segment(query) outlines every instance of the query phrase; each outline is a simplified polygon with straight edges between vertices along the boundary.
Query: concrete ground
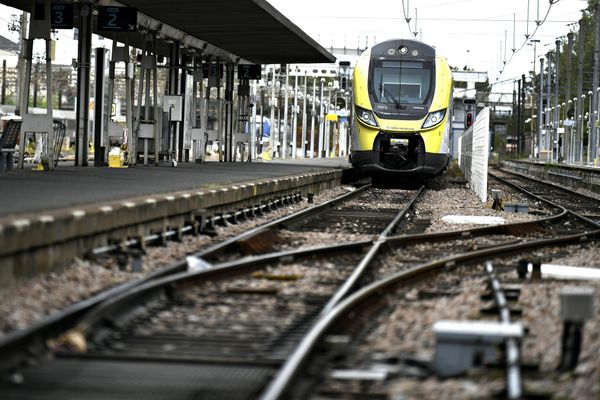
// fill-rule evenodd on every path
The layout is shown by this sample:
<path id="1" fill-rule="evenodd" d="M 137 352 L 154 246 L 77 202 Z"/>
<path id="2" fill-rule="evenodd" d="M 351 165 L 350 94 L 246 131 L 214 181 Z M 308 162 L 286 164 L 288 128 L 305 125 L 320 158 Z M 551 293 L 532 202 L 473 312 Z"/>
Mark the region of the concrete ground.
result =
<path id="1" fill-rule="evenodd" d="M 15 170 L 0 174 L 0 217 L 49 210 L 54 210 L 74 206 L 114 200 L 121 200 L 146 195 L 219 186 L 227 184 L 239 183 L 319 171 L 335 168 L 351 168 L 346 158 L 328 159 L 282 160 L 246 163 L 230 163 L 208 162 L 204 164 L 180 164 L 176 167 L 137 166 L 133 168 L 119 169 L 88 167 L 59 166 L 55 171 L 48 172 L 32 171 L 30 165 L 22 170 Z"/>

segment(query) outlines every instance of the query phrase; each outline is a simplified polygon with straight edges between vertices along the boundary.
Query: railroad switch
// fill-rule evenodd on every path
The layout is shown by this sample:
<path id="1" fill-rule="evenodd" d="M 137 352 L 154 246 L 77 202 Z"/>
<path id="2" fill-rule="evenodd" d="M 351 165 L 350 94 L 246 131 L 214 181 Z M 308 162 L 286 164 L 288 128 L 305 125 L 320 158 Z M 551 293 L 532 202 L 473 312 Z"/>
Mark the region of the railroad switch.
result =
<path id="1" fill-rule="evenodd" d="M 562 372 L 574 370 L 577 366 L 580 352 L 582 346 L 584 321 L 594 317 L 594 298 L 595 292 L 593 287 L 568 287 L 561 290 L 561 318 L 563 322 L 563 330 L 561 344 L 561 360 L 558 370 Z"/>
<path id="2" fill-rule="evenodd" d="M 474 367 L 489 364 L 496 360 L 498 353 L 498 346 L 502 344 L 509 339 L 515 339 L 520 340 L 523 336 L 523 326 L 519 323 L 507 323 L 491 321 L 459 321 L 441 320 L 434 323 L 433 329 L 436 340 L 436 346 L 433 367 L 437 375 L 441 377 L 448 377 L 462 374 Z"/>

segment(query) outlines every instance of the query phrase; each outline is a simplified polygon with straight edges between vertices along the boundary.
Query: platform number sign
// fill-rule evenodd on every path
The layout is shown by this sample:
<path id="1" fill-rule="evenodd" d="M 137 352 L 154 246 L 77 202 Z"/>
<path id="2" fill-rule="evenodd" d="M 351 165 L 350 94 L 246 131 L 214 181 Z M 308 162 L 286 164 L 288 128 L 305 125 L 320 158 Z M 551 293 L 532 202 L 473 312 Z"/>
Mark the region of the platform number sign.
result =
<path id="1" fill-rule="evenodd" d="M 99 6 L 98 11 L 98 29 L 102 31 L 131 32 L 135 32 L 137 29 L 137 9 L 132 7 Z"/>
<path id="2" fill-rule="evenodd" d="M 50 4 L 51 25 L 51 29 L 73 29 L 74 25 L 73 21 L 74 19 L 74 8 L 72 4 Z"/>
<path id="3" fill-rule="evenodd" d="M 261 79 L 261 64 L 238 64 L 238 79 L 250 79 L 257 80 Z"/>

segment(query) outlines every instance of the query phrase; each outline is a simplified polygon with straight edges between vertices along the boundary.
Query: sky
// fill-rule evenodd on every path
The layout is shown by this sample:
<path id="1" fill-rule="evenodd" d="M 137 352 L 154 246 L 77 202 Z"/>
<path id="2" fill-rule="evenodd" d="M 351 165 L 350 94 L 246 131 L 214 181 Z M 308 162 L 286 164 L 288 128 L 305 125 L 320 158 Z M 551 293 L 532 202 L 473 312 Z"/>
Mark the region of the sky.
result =
<path id="1" fill-rule="evenodd" d="M 331 1 L 315 0 L 292 1 L 288 0 L 267 0 L 275 7 L 324 47 L 364 47 L 367 42 L 371 45 L 392 38 L 411 38 L 411 32 L 417 32 L 417 39 L 433 46 L 449 60 L 450 65 L 461 68 L 466 65 L 478 71 L 487 71 L 491 82 L 512 80 L 533 69 L 534 46 L 527 44 L 526 33 L 533 39 L 541 40 L 535 45 L 537 59 L 554 47 L 556 38 L 564 36 L 578 25 L 572 26 L 581 18 L 581 11 L 588 3 L 584 0 L 560 0 L 550 8 L 546 21 L 540 25 L 535 34 L 531 36 L 536 27 L 536 20 L 543 20 L 549 8 L 549 0 L 370 0 L 366 1 L 346 0 L 335 0 Z M 503 61 L 511 58 L 513 48 L 519 49 L 505 67 Z M 408 25 L 405 20 L 402 6 L 411 20 Z M 536 61 L 536 71 L 540 62 Z M 504 46 L 506 41 L 506 57 Z M 512 89 L 512 81 L 508 86 Z"/>
<path id="2" fill-rule="evenodd" d="M 495 90 L 512 92 L 512 80 L 533 69 L 534 46 L 527 42 L 525 34 L 532 34 L 536 27 L 535 20 L 543 20 L 548 12 L 546 20 L 529 39 L 541 40 L 535 47 L 538 58 L 552 48 L 557 37 L 564 37 L 579 19 L 588 1 L 582 0 L 559 0 L 549 9 L 549 0 L 330 0 L 304 0 L 300 1 L 282 0 L 267 0 L 294 23 L 326 48 L 333 47 L 362 48 L 392 38 L 411 38 L 412 32 L 417 32 L 417 38 L 433 46 L 448 59 L 451 65 L 461 68 L 465 65 L 478 71 L 487 71 L 491 82 L 510 80 L 508 84 L 496 84 Z M 67 64 L 77 55 L 72 31 L 59 30 L 57 36 L 57 62 Z M 18 14 L 16 10 L 0 4 L 0 34 L 14 41 L 18 41 L 18 34 L 8 30 L 12 14 Z M 411 21 L 407 24 L 404 16 L 403 7 Z M 535 68 L 539 70 L 539 61 L 535 61 Z M 519 49 L 513 56 L 512 47 Z"/>

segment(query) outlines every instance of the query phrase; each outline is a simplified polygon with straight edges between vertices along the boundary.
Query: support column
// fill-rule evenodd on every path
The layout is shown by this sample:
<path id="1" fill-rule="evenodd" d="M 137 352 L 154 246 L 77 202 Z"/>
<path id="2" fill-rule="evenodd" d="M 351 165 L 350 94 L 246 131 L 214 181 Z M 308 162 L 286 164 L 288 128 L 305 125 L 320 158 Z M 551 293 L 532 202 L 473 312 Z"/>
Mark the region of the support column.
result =
<path id="1" fill-rule="evenodd" d="M 225 99 L 225 136 L 226 140 L 225 157 L 225 161 L 229 162 L 233 161 L 234 142 L 233 127 L 233 101 L 234 79 L 234 67 L 233 63 L 226 63 L 226 76 Z"/>
<path id="2" fill-rule="evenodd" d="M 275 92 L 275 85 L 276 81 L 275 76 L 276 72 L 275 71 L 275 63 L 273 66 L 272 82 L 271 93 L 271 98 L 270 121 L 270 147 L 271 159 L 275 158 L 276 151 L 275 144 L 276 144 L 275 137 L 275 130 L 274 126 L 275 118 L 275 107 L 276 103 Z"/>
<path id="3" fill-rule="evenodd" d="M 318 153 L 318 157 L 323 157 L 324 155 L 323 153 L 324 149 L 323 145 L 324 129 L 324 124 L 325 120 L 323 116 L 323 106 L 324 98 L 323 100 L 324 92 L 324 86 L 325 78 L 321 78 L 320 102 L 319 113 L 319 138 Z"/>
<path id="4" fill-rule="evenodd" d="M 597 90 L 600 84 L 600 13 L 600 2 L 596 1 L 594 15 L 595 27 L 594 42 L 593 65 L 592 85 L 591 112 L 589 117 L 591 121 L 590 128 L 591 126 L 590 135 L 589 146 L 591 150 L 589 152 L 591 158 L 587 161 L 597 165 L 598 161 L 597 137 L 598 135 L 598 100 L 599 94 Z"/>
<path id="5" fill-rule="evenodd" d="M 284 65 L 286 70 L 285 77 L 285 85 L 283 89 L 284 97 L 284 111 L 283 128 L 281 156 L 282 160 L 287 158 L 288 140 L 288 111 L 289 105 L 288 100 L 289 74 L 288 65 Z"/>
<path id="6" fill-rule="evenodd" d="M 559 158 L 560 149 L 558 145 L 559 139 L 558 124 L 559 126 L 559 93 L 558 91 L 560 83 L 560 47 L 561 41 L 556 39 L 555 43 L 556 47 L 554 60 L 555 66 L 555 74 L 554 97 L 554 115 L 553 119 L 554 123 L 553 131 L 552 156 L 552 160 L 558 160 Z M 554 150 L 556 147 L 556 157 L 554 154 Z M 556 144 L 553 142 L 556 141 Z"/>
<path id="7" fill-rule="evenodd" d="M 544 78 L 544 59 L 543 56 L 540 60 L 540 72 L 539 101 L 538 124 L 538 151 L 537 158 L 539 158 L 540 153 L 543 148 L 542 144 L 543 132 L 543 112 Z"/>
<path id="8" fill-rule="evenodd" d="M 311 113 L 310 146 L 310 159 L 314 158 L 315 126 L 316 102 L 316 86 L 317 78 L 313 76 L 313 89 L 312 102 Z"/>
<path id="9" fill-rule="evenodd" d="M 179 43 L 170 43 L 169 71 L 168 90 L 169 95 L 178 95 L 179 67 L 179 62 L 180 54 Z M 169 139 L 170 145 L 169 152 L 172 160 L 178 160 L 179 151 L 178 134 L 178 122 L 173 123 L 169 122 Z"/>
<path id="10" fill-rule="evenodd" d="M 308 99 L 307 92 L 307 73 L 305 70 L 304 85 L 303 107 L 302 116 L 302 148 L 301 157 L 303 160 L 306 156 L 306 151 L 307 129 L 307 114 L 306 116 L 307 108 L 307 103 Z"/>
<path id="11" fill-rule="evenodd" d="M 105 120 L 104 115 L 109 113 L 105 113 L 104 101 L 105 95 L 104 86 L 105 88 L 105 65 L 107 50 L 103 48 L 96 48 L 95 51 L 96 60 L 95 67 L 95 88 L 94 131 L 94 166 L 104 166 L 105 152 L 105 147 L 101 145 L 103 144 L 103 127 Z"/>
<path id="12" fill-rule="evenodd" d="M 552 161 L 552 148 L 553 150 L 552 141 L 552 129 L 553 124 L 551 122 L 552 118 L 551 109 L 551 102 L 552 104 L 551 96 L 552 74 L 552 52 L 548 52 L 547 55 L 548 65 L 547 69 L 548 71 L 547 88 L 547 93 L 546 100 L 547 98 L 546 117 L 546 124 L 547 128 L 546 133 L 546 146 L 547 154 L 546 161 Z"/>
<path id="13" fill-rule="evenodd" d="M 1 100 L 2 104 L 6 104 L 6 86 L 7 88 L 6 81 L 6 60 L 3 60 L 2 65 L 2 81 L 1 96 Z"/>
<path id="14" fill-rule="evenodd" d="M 77 81 L 77 95 L 76 128 L 75 166 L 88 166 L 88 146 L 89 140 L 88 135 L 89 113 L 90 81 L 91 48 L 92 26 L 92 10 L 90 4 L 80 4 L 79 8 L 80 14 L 80 20 L 78 46 Z"/>
<path id="15" fill-rule="evenodd" d="M 161 119 L 159 118 L 158 95 L 158 88 L 157 45 L 157 40 L 156 33 L 153 33 L 152 40 L 153 66 L 152 72 L 153 96 L 153 113 L 154 125 L 153 129 L 154 141 L 154 161 L 156 166 L 160 165 L 159 164 L 159 159 L 161 147 L 161 137 L 162 125 L 158 123 Z"/>
<path id="16" fill-rule="evenodd" d="M 178 125 L 178 161 L 189 162 L 189 149 L 185 149 L 185 122 L 186 115 L 188 111 L 185 106 L 186 104 L 186 98 L 187 74 L 186 69 L 188 61 L 188 57 L 183 54 L 180 57 L 181 67 L 179 83 L 179 92 L 182 97 L 182 121 Z"/>
<path id="17" fill-rule="evenodd" d="M 572 82 L 572 64 L 573 42 L 574 34 L 570 31 L 567 35 L 568 40 L 567 45 L 566 75 L 566 89 L 565 93 L 566 115 L 566 120 L 570 120 L 569 116 L 571 107 L 570 106 L 571 102 Z M 564 124 L 565 130 L 565 134 L 563 140 L 563 154 L 565 155 L 567 162 L 572 162 L 571 152 L 572 148 L 571 143 L 571 139 L 573 131 L 573 127 L 567 124 Z"/>
<path id="18" fill-rule="evenodd" d="M 33 39 L 24 39 L 23 41 L 24 47 L 22 57 L 24 72 L 23 78 L 21 83 L 21 88 L 19 97 L 20 103 L 20 112 L 22 117 L 26 117 L 28 113 L 29 99 L 30 81 L 32 65 L 33 43 Z M 19 149 L 25 149 L 25 133 L 21 131 L 19 141 Z M 24 160 L 24 151 L 20 151 L 20 154 L 18 162 L 18 167 L 22 169 Z"/>
<path id="19" fill-rule="evenodd" d="M 294 102 L 292 116 L 292 122 L 290 139 L 291 143 L 292 159 L 296 159 L 297 131 L 297 123 L 298 107 L 297 103 L 298 99 L 298 76 L 299 70 L 296 68 L 295 80 L 294 85 Z"/>

